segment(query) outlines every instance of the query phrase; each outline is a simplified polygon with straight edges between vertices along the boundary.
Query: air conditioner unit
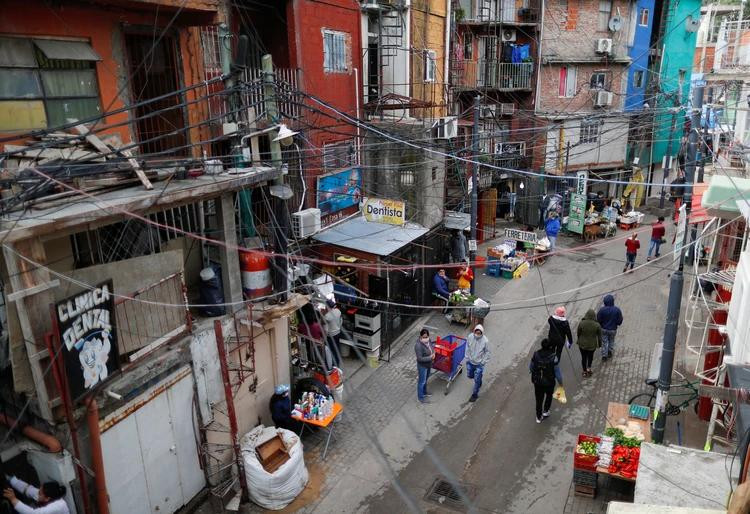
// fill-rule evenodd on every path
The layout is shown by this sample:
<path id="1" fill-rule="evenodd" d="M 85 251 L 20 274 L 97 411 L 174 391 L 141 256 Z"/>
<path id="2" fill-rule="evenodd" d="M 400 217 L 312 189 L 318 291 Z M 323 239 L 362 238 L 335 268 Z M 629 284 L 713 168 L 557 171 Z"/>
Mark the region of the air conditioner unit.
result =
<path id="1" fill-rule="evenodd" d="M 494 118 L 496 113 L 496 105 L 487 105 L 485 106 L 481 106 L 480 109 L 480 118 Z"/>
<path id="2" fill-rule="evenodd" d="M 302 239 L 313 235 L 321 230 L 321 213 L 320 209 L 314 208 L 309 208 L 291 214 L 292 222 L 292 228 L 295 238 Z"/>
<path id="3" fill-rule="evenodd" d="M 517 38 L 517 33 L 515 29 L 503 29 L 501 36 L 502 41 L 505 42 L 515 42 Z"/>
<path id="4" fill-rule="evenodd" d="M 515 104 L 513 103 L 501 103 L 500 106 L 500 114 L 503 115 L 513 115 L 515 112 Z"/>
<path id="5" fill-rule="evenodd" d="M 437 131 L 436 138 L 439 139 L 451 139 L 457 137 L 458 133 L 458 121 L 457 117 L 444 117 L 439 119 L 435 126 Z"/>
<path id="6" fill-rule="evenodd" d="M 613 101 L 613 92 L 600 90 L 596 92 L 595 106 L 599 107 L 610 106 Z"/>
<path id="7" fill-rule="evenodd" d="M 610 54 L 612 51 L 612 39 L 605 38 L 601 38 L 597 40 L 596 47 L 596 52 L 600 54 Z"/>

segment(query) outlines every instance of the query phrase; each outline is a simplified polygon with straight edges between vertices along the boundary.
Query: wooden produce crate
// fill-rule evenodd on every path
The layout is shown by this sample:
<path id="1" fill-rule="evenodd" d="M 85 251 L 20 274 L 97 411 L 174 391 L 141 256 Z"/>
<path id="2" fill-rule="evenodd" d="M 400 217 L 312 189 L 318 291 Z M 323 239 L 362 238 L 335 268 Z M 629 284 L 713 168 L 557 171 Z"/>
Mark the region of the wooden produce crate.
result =
<path id="1" fill-rule="evenodd" d="M 277 435 L 256 447 L 256 453 L 261 464 L 267 473 L 273 473 L 290 458 L 281 436 Z"/>
<path id="2" fill-rule="evenodd" d="M 598 488 L 589 486 L 574 484 L 574 495 L 582 497 L 595 498 L 597 489 Z"/>

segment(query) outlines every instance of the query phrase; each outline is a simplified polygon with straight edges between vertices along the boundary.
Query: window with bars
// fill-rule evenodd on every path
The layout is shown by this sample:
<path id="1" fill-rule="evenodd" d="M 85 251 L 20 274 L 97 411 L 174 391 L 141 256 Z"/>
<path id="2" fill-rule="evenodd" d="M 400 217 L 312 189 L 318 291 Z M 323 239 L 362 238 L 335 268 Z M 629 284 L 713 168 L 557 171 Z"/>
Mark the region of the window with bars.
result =
<path id="1" fill-rule="evenodd" d="M 71 236 L 75 268 L 79 268 L 108 263 L 161 252 L 162 246 L 179 237 L 184 237 L 183 232 L 197 232 L 199 227 L 197 203 L 172 208 L 147 215 L 150 220 L 159 224 L 173 228 L 163 228 L 133 218 L 95 229 L 77 233 Z"/>
<path id="2" fill-rule="evenodd" d="M 353 140 L 346 140 L 330 143 L 325 143 L 323 149 L 323 166 L 326 172 L 348 167 L 353 165 L 355 153 Z"/>
<path id="3" fill-rule="evenodd" d="M 101 114 L 101 110 L 95 64 L 100 58 L 87 42 L 81 41 L 0 37 L 0 130 L 13 131 L 53 127 L 65 124 L 68 118 L 83 120 Z"/>
<path id="4" fill-rule="evenodd" d="M 640 88 L 644 86 L 644 71 L 640 70 L 634 72 L 633 84 L 635 88 Z"/>
<path id="5" fill-rule="evenodd" d="M 349 71 L 348 60 L 348 34 L 346 33 L 328 30 L 323 30 L 324 71 L 332 73 L 341 73 Z"/>
<path id="6" fill-rule="evenodd" d="M 579 138 L 579 143 L 583 144 L 596 143 L 599 141 L 601 124 L 601 120 L 585 120 L 581 122 Z"/>
<path id="7" fill-rule="evenodd" d="M 466 60 L 473 60 L 473 34 L 466 31 L 463 35 L 463 58 Z"/>
<path id="8" fill-rule="evenodd" d="M 432 50 L 425 50 L 423 54 L 424 58 L 424 82 L 435 82 L 436 78 L 436 52 Z"/>
<path id="9" fill-rule="evenodd" d="M 607 74 L 604 72 L 596 72 L 592 74 L 590 81 L 590 89 L 600 89 L 602 90 L 607 89 Z"/>

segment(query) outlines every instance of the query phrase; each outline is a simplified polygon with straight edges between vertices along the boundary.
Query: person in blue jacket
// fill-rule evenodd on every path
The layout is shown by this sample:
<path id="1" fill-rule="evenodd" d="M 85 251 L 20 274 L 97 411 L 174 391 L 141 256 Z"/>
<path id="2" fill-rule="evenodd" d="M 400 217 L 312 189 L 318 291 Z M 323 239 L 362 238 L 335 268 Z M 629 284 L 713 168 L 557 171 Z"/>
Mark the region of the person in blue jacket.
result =
<path id="1" fill-rule="evenodd" d="M 597 318 L 602 330 L 602 343 L 601 350 L 602 360 L 605 361 L 613 356 L 615 344 L 615 338 L 618 327 L 622 324 L 623 320 L 622 312 L 619 307 L 615 306 L 613 296 L 609 294 L 603 298 L 604 307 L 600 308 L 597 314 Z"/>
<path id="2" fill-rule="evenodd" d="M 282 428 L 288 430 L 298 433 L 302 426 L 301 422 L 292 418 L 291 413 L 292 409 L 289 386 L 285 384 L 281 384 L 276 386 L 273 394 L 269 402 L 269 408 L 271 412 L 272 419 L 276 427 Z"/>
<path id="3" fill-rule="evenodd" d="M 556 240 L 559 232 L 561 228 L 561 223 L 558 216 L 557 212 L 552 211 L 550 214 L 545 224 L 545 229 L 546 235 L 550 242 L 550 251 L 554 252 L 556 248 Z"/>
<path id="4" fill-rule="evenodd" d="M 449 280 L 444 269 L 440 269 L 433 277 L 433 295 L 439 299 L 444 301 L 446 305 L 446 309 L 443 310 L 443 313 L 447 312 L 447 308 L 450 296 L 449 285 Z"/>

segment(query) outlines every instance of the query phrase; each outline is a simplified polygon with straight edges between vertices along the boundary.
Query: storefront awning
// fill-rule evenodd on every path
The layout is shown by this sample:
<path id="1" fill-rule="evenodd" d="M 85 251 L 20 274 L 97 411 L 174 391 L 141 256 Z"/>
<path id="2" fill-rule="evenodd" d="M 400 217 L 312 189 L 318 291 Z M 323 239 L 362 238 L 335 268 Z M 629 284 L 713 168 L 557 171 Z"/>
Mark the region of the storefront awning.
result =
<path id="1" fill-rule="evenodd" d="M 708 184 L 701 182 L 694 184 L 692 194 L 691 210 L 689 222 L 692 224 L 695 223 L 701 223 L 711 220 L 712 216 L 708 214 L 706 210 L 702 205 L 702 198 L 708 188 Z"/>
<path id="2" fill-rule="evenodd" d="M 745 200 L 750 201 L 750 179 L 746 179 L 714 175 L 711 179 L 708 187 L 702 197 L 701 206 L 705 208 L 708 215 L 718 217 L 724 219 L 731 219 L 741 214 L 737 204 L 737 200 Z"/>
<path id="3" fill-rule="evenodd" d="M 381 256 L 388 256 L 428 232 L 428 229 L 413 223 L 407 223 L 402 226 L 390 225 L 366 221 L 362 216 L 346 221 L 324 230 L 312 237 L 316 240 L 325 243 Z"/>

